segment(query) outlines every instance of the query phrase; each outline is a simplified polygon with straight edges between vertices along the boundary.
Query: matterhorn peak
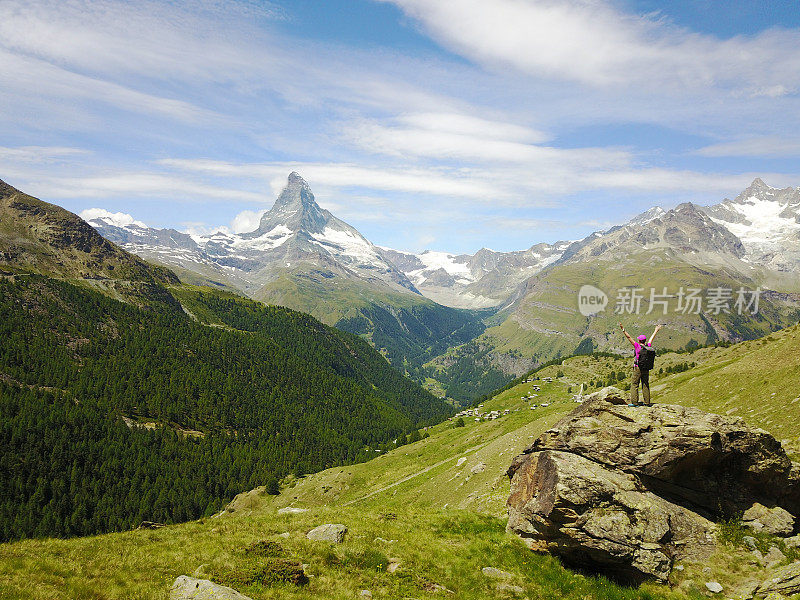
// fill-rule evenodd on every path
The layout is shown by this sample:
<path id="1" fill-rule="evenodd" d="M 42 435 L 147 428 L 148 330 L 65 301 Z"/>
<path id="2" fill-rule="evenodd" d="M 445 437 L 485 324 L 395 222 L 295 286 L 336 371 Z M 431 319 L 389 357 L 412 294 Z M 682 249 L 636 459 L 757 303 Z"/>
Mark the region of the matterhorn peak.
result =
<path id="1" fill-rule="evenodd" d="M 288 187 L 300 185 L 301 186 L 308 186 L 307 182 L 303 178 L 300 174 L 293 170 L 288 177 Z"/>
<path id="2" fill-rule="evenodd" d="M 279 225 L 288 227 L 292 231 L 304 231 L 308 233 L 319 233 L 324 229 L 330 217 L 328 213 L 319 207 L 309 186 L 299 173 L 294 171 L 289 174 L 286 185 L 272 207 L 262 218 L 258 229 L 256 233 L 261 234 L 271 231 Z"/>

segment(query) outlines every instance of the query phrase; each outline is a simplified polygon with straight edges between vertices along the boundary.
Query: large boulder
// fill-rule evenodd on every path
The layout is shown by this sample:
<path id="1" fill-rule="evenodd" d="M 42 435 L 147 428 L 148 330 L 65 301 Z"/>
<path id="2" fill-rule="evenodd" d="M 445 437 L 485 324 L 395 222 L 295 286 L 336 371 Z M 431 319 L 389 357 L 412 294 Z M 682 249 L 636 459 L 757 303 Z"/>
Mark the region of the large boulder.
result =
<path id="1" fill-rule="evenodd" d="M 525 452 L 514 459 L 508 471 L 511 481 L 508 530 L 520 535 L 533 550 L 552 552 L 568 564 L 633 582 L 649 578 L 665 581 L 675 560 L 703 557 L 714 549 L 713 520 L 737 516 L 757 503 L 792 514 L 798 514 L 798 472 L 777 441 L 765 431 L 747 427 L 741 419 L 716 415 L 687 407 L 666 405 L 628 407 L 612 389 L 587 400 L 534 442 Z"/>

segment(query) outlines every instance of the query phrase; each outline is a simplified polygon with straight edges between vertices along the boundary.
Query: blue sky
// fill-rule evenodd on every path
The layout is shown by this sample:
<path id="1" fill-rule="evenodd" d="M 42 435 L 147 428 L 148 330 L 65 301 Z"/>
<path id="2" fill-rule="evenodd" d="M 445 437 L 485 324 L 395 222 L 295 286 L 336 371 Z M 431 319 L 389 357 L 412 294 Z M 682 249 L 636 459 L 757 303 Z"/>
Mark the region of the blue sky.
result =
<path id="1" fill-rule="evenodd" d="M 425 248 L 471 253 L 483 246 L 501 250 L 523 249 L 541 241 L 576 239 L 659 204 L 668 208 L 686 200 L 709 204 L 738 193 L 757 175 L 773 186 L 800 185 L 800 19 L 795 2 L 657 2 L 653 0 L 368 0 L 224 1 L 4 0 L 0 5 L 0 178 L 25 191 L 78 212 L 94 207 L 127 214 L 152 226 L 207 232 L 221 226 L 240 231 L 254 228 L 261 211 L 269 208 L 292 169 L 304 175 L 321 203 L 379 245 L 418 251 Z"/>

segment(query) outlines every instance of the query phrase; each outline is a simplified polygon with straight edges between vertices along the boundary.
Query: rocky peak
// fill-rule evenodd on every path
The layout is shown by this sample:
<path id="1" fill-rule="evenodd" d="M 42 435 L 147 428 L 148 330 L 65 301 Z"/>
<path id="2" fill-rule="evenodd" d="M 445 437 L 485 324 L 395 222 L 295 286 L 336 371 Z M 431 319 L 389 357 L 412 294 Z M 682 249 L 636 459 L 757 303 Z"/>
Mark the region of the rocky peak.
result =
<path id="1" fill-rule="evenodd" d="M 647 223 L 651 221 L 664 215 L 666 212 L 663 208 L 659 206 L 655 206 L 640 214 L 635 217 L 629 221 L 628 225 L 642 225 Z"/>
<path id="2" fill-rule="evenodd" d="M 782 204 L 795 204 L 800 202 L 800 189 L 789 187 L 780 189 L 771 187 L 765 183 L 760 178 L 756 178 L 751 185 L 738 195 L 732 202 L 736 204 L 745 204 L 752 203 L 753 199 L 765 201 L 778 202 Z"/>
<path id="3" fill-rule="evenodd" d="M 272 208 L 262 217 L 258 229 L 250 235 L 262 235 L 273 231 L 276 227 L 283 226 L 294 232 L 321 233 L 330 219 L 331 215 L 317 204 L 314 195 L 306 181 L 295 171 L 289 174 L 286 186 L 276 200 Z"/>

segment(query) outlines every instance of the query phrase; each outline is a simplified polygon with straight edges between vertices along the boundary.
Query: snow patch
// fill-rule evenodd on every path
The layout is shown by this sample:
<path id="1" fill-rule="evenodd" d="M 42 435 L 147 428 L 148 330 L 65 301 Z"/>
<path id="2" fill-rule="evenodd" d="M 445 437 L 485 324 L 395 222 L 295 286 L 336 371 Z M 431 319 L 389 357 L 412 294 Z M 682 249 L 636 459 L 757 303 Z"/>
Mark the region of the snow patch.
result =
<path id="1" fill-rule="evenodd" d="M 331 246 L 335 246 L 345 255 L 369 263 L 383 266 L 384 262 L 378 255 L 373 245 L 356 232 L 345 230 L 338 230 L 328 226 L 319 234 L 312 236 L 314 242 L 333 254 L 336 252 L 331 252 Z"/>
<path id="2" fill-rule="evenodd" d="M 256 238 L 250 239 L 244 239 L 236 235 L 232 241 L 233 247 L 240 248 L 264 251 L 273 249 L 282 245 L 291 238 L 294 233 L 291 229 L 284 225 L 278 225 L 269 231 Z"/>
<path id="3" fill-rule="evenodd" d="M 773 246 L 800 231 L 800 224 L 792 218 L 787 218 L 779 215 L 790 205 L 772 200 L 761 199 L 755 196 L 751 196 L 743 203 L 726 203 L 726 208 L 740 214 L 745 219 L 747 223 L 738 223 L 725 221 L 724 219 L 712 218 L 713 221 L 724 226 L 743 241 L 746 245 L 759 246 Z"/>
<path id="4" fill-rule="evenodd" d="M 455 262 L 456 256 L 445 252 L 433 251 L 426 251 L 416 256 L 426 267 L 413 273 L 419 273 L 423 271 L 443 269 L 449 274 L 455 278 L 463 278 L 474 282 L 474 278 L 471 273 L 467 264 Z"/>

